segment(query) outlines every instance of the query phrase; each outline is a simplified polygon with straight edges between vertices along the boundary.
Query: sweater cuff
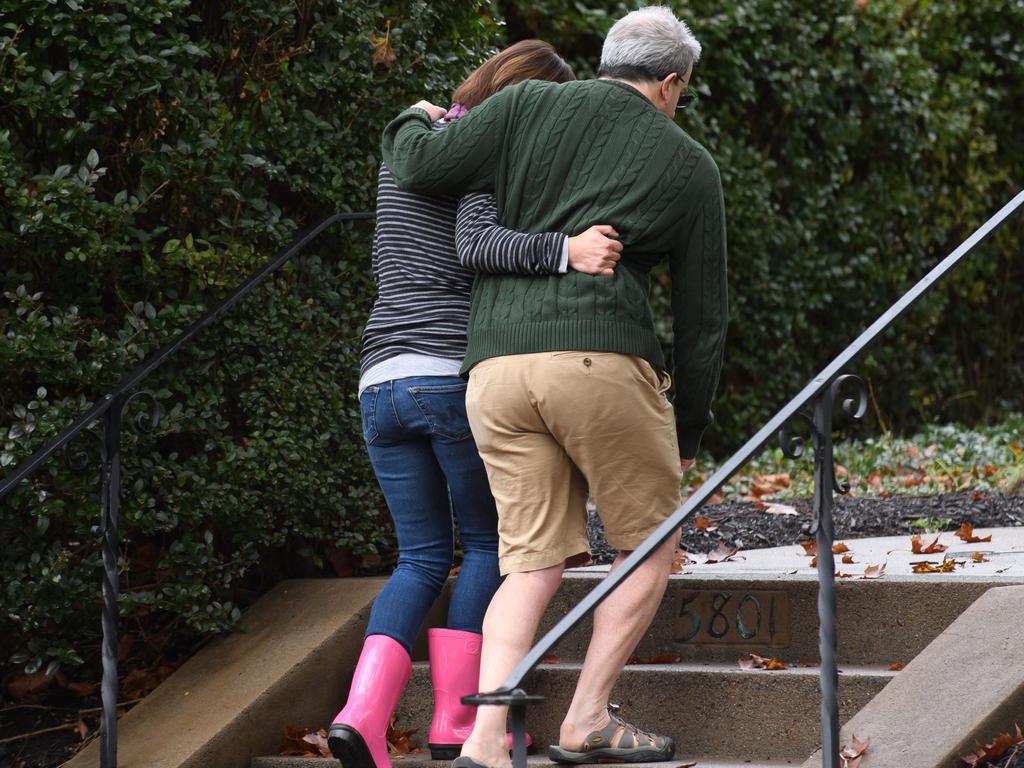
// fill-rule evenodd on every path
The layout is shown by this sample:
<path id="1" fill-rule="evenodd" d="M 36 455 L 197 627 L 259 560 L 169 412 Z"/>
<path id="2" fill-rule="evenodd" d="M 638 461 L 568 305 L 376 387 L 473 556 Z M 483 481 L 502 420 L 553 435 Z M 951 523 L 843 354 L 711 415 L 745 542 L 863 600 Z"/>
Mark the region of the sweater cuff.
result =
<path id="1" fill-rule="evenodd" d="M 677 440 L 681 459 L 692 459 L 696 457 L 703 433 L 706 428 L 705 426 L 677 424 Z"/>
<path id="2" fill-rule="evenodd" d="M 425 109 L 417 107 L 409 107 L 401 113 L 396 120 L 401 119 L 407 116 L 410 117 L 424 117 L 428 127 L 432 127 L 432 124 L 429 113 Z"/>
<path id="3" fill-rule="evenodd" d="M 561 255 L 558 266 L 557 271 L 560 274 L 564 274 L 568 272 L 569 245 L 567 236 L 562 235 L 563 239 L 561 251 Z"/>

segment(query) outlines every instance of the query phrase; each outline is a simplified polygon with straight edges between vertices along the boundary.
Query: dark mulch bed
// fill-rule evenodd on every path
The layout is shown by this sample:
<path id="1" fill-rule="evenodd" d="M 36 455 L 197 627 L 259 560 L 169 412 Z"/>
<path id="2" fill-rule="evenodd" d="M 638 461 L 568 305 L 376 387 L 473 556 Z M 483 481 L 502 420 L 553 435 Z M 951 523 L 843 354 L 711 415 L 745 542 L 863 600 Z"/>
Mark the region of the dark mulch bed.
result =
<path id="1" fill-rule="evenodd" d="M 1024 525 L 1024 495 L 970 492 L 929 496 L 856 497 L 837 496 L 833 516 L 837 539 L 860 538 L 918 533 L 925 530 L 918 521 L 929 521 L 928 530 L 954 530 L 964 521 L 978 528 L 1007 527 Z M 698 512 L 719 527 L 713 533 L 696 529 L 693 524 L 694 514 L 682 527 L 681 546 L 691 552 L 708 552 L 721 540 L 740 549 L 753 549 L 792 545 L 808 538 L 812 512 L 812 499 L 805 498 L 779 502 L 797 510 L 798 515 L 771 514 L 754 502 L 728 502 L 705 506 Z M 604 540 L 603 528 L 593 512 L 590 517 L 590 533 L 594 562 L 601 565 L 612 561 L 616 553 Z"/>
<path id="2" fill-rule="evenodd" d="M 21 703 L 7 706 L 0 713 L 0 737 L 6 738 L 33 733 L 37 735 L 24 739 L 19 739 L 0 746 L 0 768 L 55 768 L 70 759 L 82 743 L 82 738 L 74 728 L 76 721 L 80 719 L 93 737 L 99 721 L 98 697 L 83 701 L 74 696 L 59 690 L 52 690 L 39 697 L 32 703 Z M 84 708 L 86 712 L 78 714 Z"/>

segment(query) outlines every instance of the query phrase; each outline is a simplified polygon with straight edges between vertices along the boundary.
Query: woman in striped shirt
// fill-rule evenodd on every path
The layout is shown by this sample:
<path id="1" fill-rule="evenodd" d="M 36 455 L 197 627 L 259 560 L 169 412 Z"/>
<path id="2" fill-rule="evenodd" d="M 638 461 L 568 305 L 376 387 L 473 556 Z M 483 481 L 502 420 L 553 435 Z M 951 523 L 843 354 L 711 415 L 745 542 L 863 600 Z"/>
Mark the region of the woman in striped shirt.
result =
<path id="1" fill-rule="evenodd" d="M 359 390 L 363 432 L 370 459 L 393 518 L 399 547 L 397 568 L 374 602 L 347 704 L 334 720 L 329 733 L 329 747 L 345 768 L 389 768 L 385 730 L 411 672 L 410 652 L 427 613 L 451 572 L 454 555 L 453 513 L 458 526 L 463 556 L 448 610 L 447 628 L 427 631 L 436 705 L 428 739 L 433 759 L 454 759 L 472 728 L 476 709 L 461 704 L 460 697 L 477 691 L 482 618 L 500 581 L 497 560 L 497 516 L 484 469 L 471 434 L 464 403 L 466 383 L 458 374 L 465 352 L 471 288 L 476 270 L 534 275 L 565 272 L 569 267 L 594 274 L 610 274 L 621 248 L 610 227 L 593 227 L 572 239 L 561 233 L 521 234 L 498 227 L 494 197 L 488 194 L 453 197 L 432 197 L 400 191 L 384 165 L 380 166 L 372 265 L 378 296 L 364 331 Z M 454 93 L 454 107 L 433 128 L 440 130 L 502 88 L 530 78 L 561 82 L 575 79 L 571 70 L 548 43 L 532 40 L 519 42 L 483 63 Z"/>

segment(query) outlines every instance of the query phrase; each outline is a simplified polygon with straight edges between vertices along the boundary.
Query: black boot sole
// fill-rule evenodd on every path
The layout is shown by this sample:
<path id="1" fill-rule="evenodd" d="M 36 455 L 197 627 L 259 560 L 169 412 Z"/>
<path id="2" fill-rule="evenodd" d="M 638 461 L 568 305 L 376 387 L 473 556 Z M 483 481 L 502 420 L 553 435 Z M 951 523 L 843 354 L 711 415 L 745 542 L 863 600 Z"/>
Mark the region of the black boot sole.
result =
<path id="1" fill-rule="evenodd" d="M 375 763 L 360 733 L 350 726 L 342 724 L 331 725 L 328 734 L 328 746 L 333 756 L 340 761 L 343 768 L 376 768 Z"/>
<path id="2" fill-rule="evenodd" d="M 459 757 L 461 752 L 462 744 L 437 744 L 429 743 L 429 748 L 432 760 L 444 760 L 449 761 Z"/>

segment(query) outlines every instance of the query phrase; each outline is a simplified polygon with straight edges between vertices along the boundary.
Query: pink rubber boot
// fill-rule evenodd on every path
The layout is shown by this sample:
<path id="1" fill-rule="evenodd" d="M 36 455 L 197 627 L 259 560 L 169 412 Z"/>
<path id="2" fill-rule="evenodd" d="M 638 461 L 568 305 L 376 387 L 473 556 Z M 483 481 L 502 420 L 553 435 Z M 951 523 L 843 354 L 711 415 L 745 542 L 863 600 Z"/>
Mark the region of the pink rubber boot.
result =
<path id="1" fill-rule="evenodd" d="M 355 670 L 346 705 L 335 718 L 328 732 L 328 747 L 344 768 L 391 768 L 386 739 L 386 734 L 391 716 L 411 675 L 411 662 L 409 654 L 401 644 L 386 635 L 371 635 L 365 638 L 361 654 Z"/>
<path id="2" fill-rule="evenodd" d="M 427 629 L 430 664 L 430 670 L 434 699 L 434 713 L 429 732 L 428 743 L 433 760 L 452 760 L 459 756 L 462 744 L 467 740 L 474 726 L 476 707 L 461 704 L 461 697 L 477 693 L 479 676 L 482 638 L 478 633 L 440 628 Z"/>
<path id="3" fill-rule="evenodd" d="M 480 634 L 466 631 L 439 628 L 427 629 L 431 678 L 434 695 L 434 713 L 429 732 L 428 741 L 432 760 L 452 760 L 459 757 L 463 743 L 467 740 L 474 727 L 476 707 L 462 704 L 461 697 L 478 693 L 478 687 L 482 638 Z M 532 745 L 532 739 L 527 734 L 527 746 Z M 511 734 L 508 734 L 509 744 L 511 749 Z"/>

